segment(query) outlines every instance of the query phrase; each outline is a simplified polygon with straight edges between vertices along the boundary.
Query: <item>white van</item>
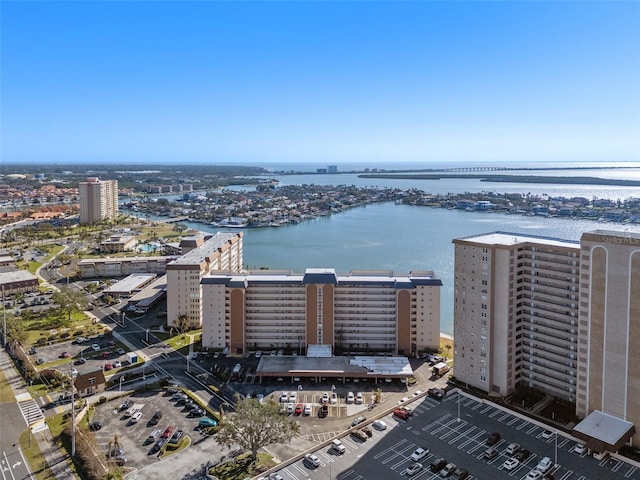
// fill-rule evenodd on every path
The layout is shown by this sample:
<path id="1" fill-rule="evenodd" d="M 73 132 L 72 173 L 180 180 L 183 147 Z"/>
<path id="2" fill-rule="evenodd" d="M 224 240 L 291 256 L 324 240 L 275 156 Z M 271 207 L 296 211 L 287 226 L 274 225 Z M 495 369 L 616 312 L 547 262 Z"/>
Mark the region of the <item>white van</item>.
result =
<path id="1" fill-rule="evenodd" d="M 334 439 L 331 443 L 331 449 L 337 453 L 341 455 L 345 453 L 346 452 L 346 448 L 343 443 L 339 440 L 338 439 Z"/>
<path id="2" fill-rule="evenodd" d="M 159 437 L 162 432 L 160 429 L 154 429 L 149 435 L 147 441 L 148 443 L 152 443 L 156 441 Z"/>

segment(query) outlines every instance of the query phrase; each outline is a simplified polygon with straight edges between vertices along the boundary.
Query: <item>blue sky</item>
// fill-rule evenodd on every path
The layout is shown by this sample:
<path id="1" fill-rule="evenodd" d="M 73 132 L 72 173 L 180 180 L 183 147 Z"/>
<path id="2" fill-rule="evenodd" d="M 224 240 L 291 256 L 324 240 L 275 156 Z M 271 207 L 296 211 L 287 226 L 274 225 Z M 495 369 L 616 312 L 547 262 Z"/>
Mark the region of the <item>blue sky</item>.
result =
<path id="1" fill-rule="evenodd" d="M 324 165 L 345 162 L 540 161 L 640 161 L 640 2 L 516 2 L 295 2 L 215 2 L 91 1 L 50 2 L 0 1 L 1 162 L 230 162 L 235 163 L 318 162 Z"/>

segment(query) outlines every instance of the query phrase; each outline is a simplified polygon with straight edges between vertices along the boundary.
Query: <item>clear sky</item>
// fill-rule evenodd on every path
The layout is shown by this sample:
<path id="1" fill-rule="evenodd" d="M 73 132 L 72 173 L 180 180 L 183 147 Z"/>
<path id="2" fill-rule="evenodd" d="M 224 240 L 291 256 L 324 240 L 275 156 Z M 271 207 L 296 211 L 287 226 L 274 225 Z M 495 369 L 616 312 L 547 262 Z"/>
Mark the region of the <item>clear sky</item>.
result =
<path id="1" fill-rule="evenodd" d="M 256 164 L 267 162 L 319 162 L 325 165 L 343 162 L 480 161 L 640 161 L 640 1 L 367 2 L 117 1 L 0 1 L 1 78 L 1 160 L 7 162 L 238 162 Z"/>

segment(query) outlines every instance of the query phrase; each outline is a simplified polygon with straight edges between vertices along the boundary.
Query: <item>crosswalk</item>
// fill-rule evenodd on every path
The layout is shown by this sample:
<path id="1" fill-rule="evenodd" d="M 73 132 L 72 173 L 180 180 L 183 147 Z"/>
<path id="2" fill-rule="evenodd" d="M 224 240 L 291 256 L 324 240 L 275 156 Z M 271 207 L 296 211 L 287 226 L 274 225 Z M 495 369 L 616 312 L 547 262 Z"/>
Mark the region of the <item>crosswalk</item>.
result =
<path id="1" fill-rule="evenodd" d="M 44 415 L 36 401 L 27 393 L 16 395 L 16 399 L 21 413 L 25 421 L 31 428 L 33 432 L 37 432 L 47 428 Z"/>

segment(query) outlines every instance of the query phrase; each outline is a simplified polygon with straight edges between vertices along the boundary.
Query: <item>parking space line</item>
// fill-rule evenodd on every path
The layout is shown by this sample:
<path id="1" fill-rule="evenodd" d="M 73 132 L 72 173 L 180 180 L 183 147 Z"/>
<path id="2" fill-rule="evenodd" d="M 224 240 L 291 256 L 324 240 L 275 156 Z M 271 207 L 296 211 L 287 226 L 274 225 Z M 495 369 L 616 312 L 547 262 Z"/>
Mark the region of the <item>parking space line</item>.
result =
<path id="1" fill-rule="evenodd" d="M 373 458 L 376 459 L 380 458 L 382 456 L 391 451 L 395 451 L 393 450 L 408 441 L 405 439 L 400 440 L 400 441 L 388 448 L 375 455 Z"/>
<path id="2" fill-rule="evenodd" d="M 529 422 L 525 420 L 521 424 L 514 428 L 519 431 L 523 429 L 524 427 L 529 425 Z"/>
<path id="3" fill-rule="evenodd" d="M 637 468 L 638 467 L 632 466 L 631 467 L 625 474 L 624 473 L 625 478 L 629 478 L 636 472 Z"/>
<path id="4" fill-rule="evenodd" d="M 477 444 L 472 448 L 466 451 L 468 452 L 466 453 L 470 454 L 479 448 L 481 448 L 485 447 L 484 441 L 478 441 L 478 438 L 482 438 L 486 433 L 486 431 L 482 429 L 474 436 L 469 438 L 469 440 L 465 442 L 457 448 L 463 448 L 470 443 L 476 442 L 475 443 Z"/>
<path id="5" fill-rule="evenodd" d="M 488 417 L 493 419 L 496 416 L 501 413 L 503 413 L 500 410 L 496 409 L 495 411 L 488 415 Z"/>
<path id="6" fill-rule="evenodd" d="M 392 456 L 388 458 L 383 461 L 381 461 L 381 463 L 386 465 L 388 463 L 399 456 L 403 456 L 404 459 L 404 454 L 408 451 L 412 450 L 417 445 L 413 443 L 410 443 L 410 445 L 400 451 L 395 452 Z"/>
<path id="7" fill-rule="evenodd" d="M 511 416 L 509 413 L 505 413 L 504 415 L 496 419 L 500 422 L 504 421 L 507 418 Z"/>
<path id="8" fill-rule="evenodd" d="M 531 434 L 539 428 L 538 426 L 534 425 L 525 433 L 530 434 Z"/>
<path id="9" fill-rule="evenodd" d="M 573 475 L 573 471 L 572 470 L 568 470 L 559 480 L 567 480 Z"/>
<path id="10" fill-rule="evenodd" d="M 519 421 L 520 420 L 519 418 L 514 416 L 515 417 L 506 424 L 509 426 L 510 426 Z"/>
<path id="11" fill-rule="evenodd" d="M 457 423 L 455 428 L 450 428 L 448 432 L 444 433 L 443 435 L 439 437 L 442 440 L 451 435 L 457 434 L 458 430 L 459 430 L 465 427 L 468 423 L 464 421 L 457 422 L 456 420 L 453 421 Z"/>
<path id="12" fill-rule="evenodd" d="M 478 402 L 476 406 L 472 407 L 472 411 L 473 409 L 474 411 L 480 408 L 485 404 Z"/>
<path id="13" fill-rule="evenodd" d="M 429 424 L 422 428 L 423 432 L 424 431 L 430 430 L 433 426 L 441 424 L 443 421 L 451 416 L 450 414 L 446 414 L 435 421 Z"/>
<path id="14" fill-rule="evenodd" d="M 481 410 L 480 413 L 484 414 L 488 412 L 489 411 L 491 411 L 494 407 L 490 406 L 492 405 L 487 405 L 485 409 Z"/>
<path id="15" fill-rule="evenodd" d="M 623 464 L 624 463 L 617 459 L 615 460 L 616 464 L 611 468 L 612 471 L 617 472 L 617 471 Z"/>
<path id="16" fill-rule="evenodd" d="M 476 427 L 475 426 L 471 426 L 469 429 L 461 433 L 460 434 L 449 441 L 449 444 L 452 444 L 459 440 L 460 438 L 467 437 L 468 434 L 476 429 Z"/>
<path id="17" fill-rule="evenodd" d="M 304 469 L 296 463 L 292 463 L 288 468 L 284 470 L 288 470 L 289 467 L 292 467 L 299 471 L 304 477 L 309 477 L 309 475 L 306 470 L 307 469 Z"/>

